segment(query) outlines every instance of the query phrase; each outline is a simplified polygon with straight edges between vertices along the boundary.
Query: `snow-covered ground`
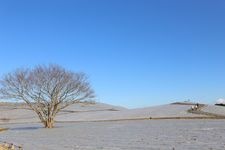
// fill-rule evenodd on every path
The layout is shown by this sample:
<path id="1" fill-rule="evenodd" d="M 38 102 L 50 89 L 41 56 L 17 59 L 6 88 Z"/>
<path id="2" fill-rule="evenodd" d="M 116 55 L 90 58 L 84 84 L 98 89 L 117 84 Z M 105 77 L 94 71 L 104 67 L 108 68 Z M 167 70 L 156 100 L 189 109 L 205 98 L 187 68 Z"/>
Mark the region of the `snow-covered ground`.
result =
<path id="1" fill-rule="evenodd" d="M 171 104 L 152 107 L 143 108 L 135 109 L 127 109 L 122 107 L 116 106 L 100 103 L 94 104 L 75 104 L 66 108 L 59 113 L 56 118 L 56 121 L 95 121 L 116 120 L 135 119 L 139 119 L 158 118 L 163 117 L 161 118 L 170 117 L 197 117 L 202 115 L 193 114 L 186 111 L 190 109 L 190 105 L 171 105 Z M 36 114 L 31 110 L 25 107 L 12 105 L 13 106 L 4 106 L 0 107 L 0 112 L 1 114 L 0 119 L 0 123 L 17 123 L 36 122 L 40 122 Z"/>
<path id="2" fill-rule="evenodd" d="M 65 150 L 140 150 L 191 150 L 189 149 L 198 150 L 224 150 L 225 148 L 225 119 L 172 119 L 170 118 L 182 117 L 186 118 L 191 117 L 208 117 L 201 115 L 189 113 L 187 111 L 192 105 L 172 104 L 136 109 L 128 109 L 121 107 L 99 103 L 95 104 L 82 104 L 70 106 L 60 112 L 57 117 L 56 127 L 52 129 L 45 129 L 39 121 L 35 113 L 26 107 L 19 105 L 0 105 L 0 128 L 10 128 L 6 131 L 0 132 L 0 142 L 5 141 L 23 146 L 24 150 Z M 225 115 L 225 107 L 207 105 L 201 109 L 202 111 L 221 115 Z M 150 118 L 156 118 L 160 120 L 148 119 Z"/>
<path id="3" fill-rule="evenodd" d="M 225 120 L 189 120 L 136 120 L 126 121 L 104 122 L 81 122 L 73 123 L 69 122 L 65 123 L 58 123 L 55 129 L 46 129 L 42 128 L 41 124 L 33 123 L 25 124 L 13 124 L 3 125 L 10 128 L 9 130 L 0 133 L 0 141 L 5 141 L 12 142 L 17 145 L 23 145 L 24 150 L 174 150 L 225 150 L 225 127 L 224 129 Z"/>
<path id="4" fill-rule="evenodd" d="M 210 113 L 218 115 L 225 116 L 225 106 L 218 106 L 212 105 L 208 105 L 204 107 L 201 109 L 204 113 L 205 112 Z"/>

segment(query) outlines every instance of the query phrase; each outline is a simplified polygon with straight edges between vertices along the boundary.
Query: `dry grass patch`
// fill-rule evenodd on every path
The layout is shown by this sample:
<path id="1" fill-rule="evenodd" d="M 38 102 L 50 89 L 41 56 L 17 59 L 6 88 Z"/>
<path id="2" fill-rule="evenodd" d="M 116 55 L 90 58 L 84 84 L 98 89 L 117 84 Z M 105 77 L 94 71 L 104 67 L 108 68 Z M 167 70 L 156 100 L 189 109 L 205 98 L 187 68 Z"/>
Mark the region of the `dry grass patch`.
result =
<path id="1" fill-rule="evenodd" d="M 11 120 L 8 118 L 0 118 L 0 121 L 5 122 L 9 122 Z"/>
<path id="2" fill-rule="evenodd" d="M 3 131 L 8 130 L 8 128 L 0 128 L 0 132 Z"/>
<path id="3" fill-rule="evenodd" d="M 2 144 L 0 144 L 0 150 L 23 150 L 21 146 L 17 146 L 11 143 L 7 143 L 5 142 Z"/>

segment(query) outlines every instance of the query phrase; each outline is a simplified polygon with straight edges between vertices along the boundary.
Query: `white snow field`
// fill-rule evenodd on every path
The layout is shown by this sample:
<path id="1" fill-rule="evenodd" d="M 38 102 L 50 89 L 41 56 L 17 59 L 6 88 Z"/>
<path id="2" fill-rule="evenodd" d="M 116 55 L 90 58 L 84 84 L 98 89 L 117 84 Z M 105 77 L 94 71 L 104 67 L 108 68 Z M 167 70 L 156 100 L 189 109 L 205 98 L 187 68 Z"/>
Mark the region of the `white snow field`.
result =
<path id="1" fill-rule="evenodd" d="M 204 107 L 203 106 L 202 111 L 205 112 L 210 113 L 218 115 L 225 116 L 225 107 L 223 106 L 208 105 Z"/>
<path id="2" fill-rule="evenodd" d="M 195 119 L 181 120 L 138 120 L 106 122 L 80 122 L 74 123 L 70 122 L 64 123 L 58 123 L 54 129 L 43 129 L 41 124 L 34 123 L 24 124 L 12 124 L 4 125 L 4 127 L 9 127 L 9 130 L 0 133 L 0 141 L 4 141 L 11 142 L 17 145 L 22 145 L 25 150 L 224 150 L 225 148 L 225 127 L 224 129 L 225 120 L 199 120 Z"/>
<path id="3" fill-rule="evenodd" d="M 160 118 L 179 117 L 200 117 L 205 115 L 201 115 L 189 113 L 187 111 L 191 107 L 188 105 L 173 105 L 171 104 L 152 107 L 143 108 L 135 109 L 128 109 L 121 107 L 100 103 L 94 104 L 75 104 L 66 108 L 59 113 L 56 118 L 56 121 L 62 122 L 67 121 L 100 121 L 115 120 L 138 119 Z M 14 123 L 39 122 L 37 115 L 31 110 L 23 106 L 9 105 L 0 107 L 0 112 L 1 114 L 0 119 L 0 123 Z"/>
<path id="4" fill-rule="evenodd" d="M 22 145 L 24 150 L 200 150 L 225 150 L 225 119 L 209 119 L 207 115 L 200 115 L 186 112 L 192 105 L 171 104 L 137 109 L 128 109 L 121 107 L 99 103 L 95 104 L 76 104 L 68 107 L 58 114 L 56 120 L 55 128 L 51 129 L 45 129 L 39 121 L 34 112 L 30 110 L 25 106 L 10 104 L 0 104 L 0 128 L 7 128 L 9 129 L 0 133 L 0 142 L 5 141 L 18 145 Z M 225 107 L 207 105 L 201 109 L 203 111 L 224 116 L 224 112 Z"/>

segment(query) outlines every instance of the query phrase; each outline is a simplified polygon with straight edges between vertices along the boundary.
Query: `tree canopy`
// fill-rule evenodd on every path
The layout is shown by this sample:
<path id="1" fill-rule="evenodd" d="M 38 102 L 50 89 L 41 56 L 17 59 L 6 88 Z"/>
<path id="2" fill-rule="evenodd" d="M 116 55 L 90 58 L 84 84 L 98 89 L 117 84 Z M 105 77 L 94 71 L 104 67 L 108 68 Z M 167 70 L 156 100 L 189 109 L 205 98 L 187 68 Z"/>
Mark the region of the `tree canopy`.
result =
<path id="1" fill-rule="evenodd" d="M 93 100 L 94 96 L 94 92 L 91 87 L 89 81 L 88 83 L 87 76 L 83 73 L 77 73 L 67 70 L 60 66 L 56 65 L 49 65 L 47 66 L 41 65 L 31 69 L 17 69 L 16 71 L 6 74 L 0 81 L 0 98 L 3 99 L 21 100 L 25 102 L 31 109 L 35 111 L 38 116 L 43 124 L 48 128 L 52 128 L 54 123 L 54 119 L 56 115 L 59 111 L 72 104 L 80 102 Z"/>

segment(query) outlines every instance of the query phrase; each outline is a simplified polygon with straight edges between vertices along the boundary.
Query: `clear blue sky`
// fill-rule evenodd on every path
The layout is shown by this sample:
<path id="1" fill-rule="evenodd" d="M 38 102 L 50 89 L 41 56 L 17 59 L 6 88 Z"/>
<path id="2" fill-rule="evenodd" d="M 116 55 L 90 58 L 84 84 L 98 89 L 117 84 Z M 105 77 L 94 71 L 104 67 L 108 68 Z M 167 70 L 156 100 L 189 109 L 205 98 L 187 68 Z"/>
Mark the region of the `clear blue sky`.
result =
<path id="1" fill-rule="evenodd" d="M 19 67 L 30 67 L 40 64 L 44 64 L 55 63 L 74 71 L 82 71 L 88 74 L 89 78 L 98 98 L 98 101 L 132 108 L 163 104 L 175 101 L 190 100 L 208 103 L 212 103 L 219 98 L 225 98 L 225 0 L 59 0 L 21 0 L 17 1 L 9 0 L 0 0 L 0 76 Z"/>

